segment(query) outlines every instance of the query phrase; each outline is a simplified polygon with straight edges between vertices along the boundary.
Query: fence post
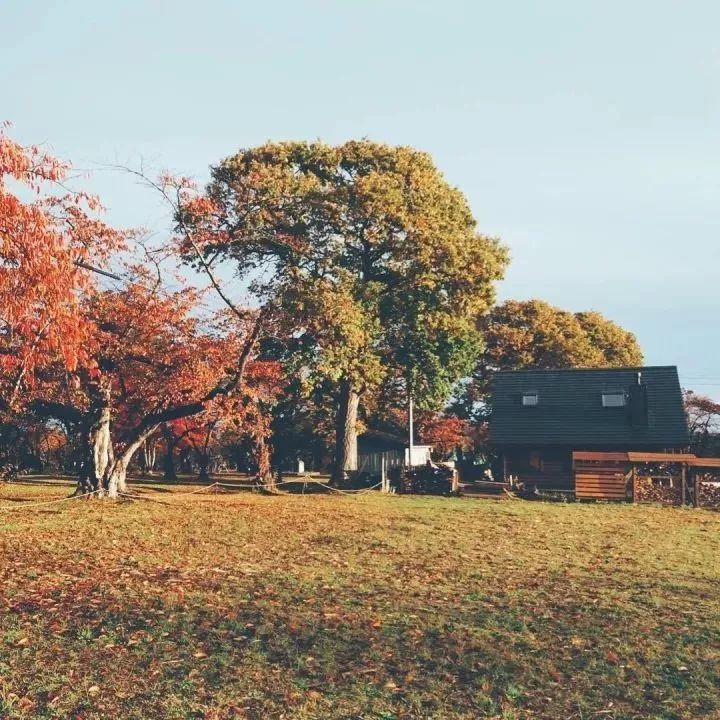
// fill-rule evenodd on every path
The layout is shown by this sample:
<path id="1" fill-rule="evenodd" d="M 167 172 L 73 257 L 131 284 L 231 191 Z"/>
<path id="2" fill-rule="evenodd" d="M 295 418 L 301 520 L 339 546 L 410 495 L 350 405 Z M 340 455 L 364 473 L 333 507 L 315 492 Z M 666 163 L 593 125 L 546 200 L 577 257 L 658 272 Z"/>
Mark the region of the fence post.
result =
<path id="1" fill-rule="evenodd" d="M 681 506 L 685 506 L 686 502 L 687 478 L 687 466 L 683 463 L 681 470 Z"/>
<path id="2" fill-rule="evenodd" d="M 387 485 L 388 485 L 387 478 L 386 457 L 385 453 L 381 453 L 381 492 L 387 493 L 389 489 Z"/>
<path id="3" fill-rule="evenodd" d="M 632 482 L 632 501 L 634 505 L 636 502 L 636 467 L 633 463 L 631 472 Z"/>
<path id="4" fill-rule="evenodd" d="M 699 474 L 696 469 L 693 473 L 694 495 L 694 507 L 696 508 L 700 507 L 700 500 L 699 493 L 700 489 Z"/>

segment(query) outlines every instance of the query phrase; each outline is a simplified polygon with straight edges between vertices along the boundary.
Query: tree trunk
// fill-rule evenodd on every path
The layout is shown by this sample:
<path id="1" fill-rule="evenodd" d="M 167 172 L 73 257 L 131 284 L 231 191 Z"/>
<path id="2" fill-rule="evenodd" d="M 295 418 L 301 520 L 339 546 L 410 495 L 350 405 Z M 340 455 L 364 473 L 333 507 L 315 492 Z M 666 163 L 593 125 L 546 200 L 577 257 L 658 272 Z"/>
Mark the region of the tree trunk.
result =
<path id="1" fill-rule="evenodd" d="M 342 382 L 335 426 L 335 461 L 331 480 L 334 486 L 342 486 L 345 482 L 346 475 L 357 470 L 357 418 L 360 396 L 348 380 Z"/>
<path id="2" fill-rule="evenodd" d="M 133 458 L 148 437 L 155 431 L 156 427 L 151 427 L 130 442 L 122 453 L 115 461 L 107 471 L 107 477 L 105 483 L 106 492 L 108 497 L 115 498 L 119 495 L 127 492 L 127 470 Z"/>
<path id="3" fill-rule="evenodd" d="M 197 452 L 199 468 L 199 480 L 209 480 L 210 478 L 209 472 L 210 454 L 208 449 L 213 432 L 217 424 L 217 421 L 213 421 L 208 426 L 206 430 L 204 441 L 202 448 L 198 448 Z"/>
<path id="4" fill-rule="evenodd" d="M 200 448 L 196 453 L 198 464 L 198 470 L 199 468 L 198 477 L 199 480 L 209 480 L 210 477 L 208 469 L 209 465 L 209 456 L 206 450 Z"/>
<path id="5" fill-rule="evenodd" d="M 140 467 L 140 475 L 142 478 L 146 478 L 148 473 L 147 452 L 145 447 L 143 447 L 143 452 L 139 456 L 138 462 Z"/>
<path id="6" fill-rule="evenodd" d="M 152 442 L 146 441 L 143 445 L 143 452 L 142 459 L 144 471 L 148 474 L 154 470 L 156 450 L 156 444 L 154 440 Z"/>
<path id="7" fill-rule="evenodd" d="M 95 387 L 92 397 L 92 405 L 88 414 L 82 430 L 82 458 L 76 493 L 81 494 L 93 493 L 102 494 L 105 489 L 105 480 L 108 469 L 113 463 L 113 449 L 110 431 L 111 410 L 110 405 L 110 389 L 109 384 L 99 384 Z"/>
<path id="8" fill-rule="evenodd" d="M 188 474 L 192 473 L 193 469 L 191 459 L 191 448 L 187 447 L 182 448 L 179 454 L 180 466 L 181 472 Z"/>
<path id="9" fill-rule="evenodd" d="M 127 492 L 127 483 L 126 479 L 127 473 L 127 466 L 122 457 L 117 459 L 109 471 L 106 481 L 106 492 L 108 497 L 113 498 L 117 498 L 119 494 Z"/>
<path id="10" fill-rule="evenodd" d="M 162 431 L 165 441 L 165 453 L 163 457 L 163 479 L 167 481 L 177 481 L 177 476 L 174 459 L 175 442 L 172 433 L 166 425 L 163 425 L 163 429 Z"/>

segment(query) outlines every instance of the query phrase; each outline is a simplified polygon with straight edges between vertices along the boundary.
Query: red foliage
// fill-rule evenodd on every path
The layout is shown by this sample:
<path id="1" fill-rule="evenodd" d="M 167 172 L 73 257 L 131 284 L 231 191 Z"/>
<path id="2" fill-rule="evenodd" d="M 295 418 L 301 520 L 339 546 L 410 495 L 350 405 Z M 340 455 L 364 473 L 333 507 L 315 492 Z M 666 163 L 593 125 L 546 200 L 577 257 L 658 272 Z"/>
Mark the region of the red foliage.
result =
<path id="1" fill-rule="evenodd" d="M 458 447 L 465 451 L 473 448 L 473 441 L 471 436 L 472 428 L 469 422 L 454 416 L 445 415 L 441 413 L 431 413 L 420 417 L 418 424 L 418 429 L 421 440 L 425 443 L 433 445 L 436 452 L 440 455 L 445 457 L 449 455 Z"/>
<path id="2" fill-rule="evenodd" d="M 77 264 L 100 263 L 123 245 L 126 234 L 116 232 L 91 215 L 99 210 L 98 199 L 82 193 L 59 192 L 61 182 L 67 177 L 70 167 L 34 147 L 24 147 L 10 140 L 0 128 L 0 400 L 7 406 L 17 404 L 21 398 L 20 388 L 32 385 L 39 368 L 60 358 L 68 369 L 73 370 L 85 359 L 83 349 L 89 330 L 81 315 L 81 293 L 91 288 L 93 279 L 90 273 Z"/>
<path id="3" fill-rule="evenodd" d="M 720 403 L 706 396 L 697 394 L 691 391 L 686 391 L 684 395 L 685 408 L 692 444 L 693 451 L 701 455 L 712 454 L 718 451 L 720 431 Z"/>

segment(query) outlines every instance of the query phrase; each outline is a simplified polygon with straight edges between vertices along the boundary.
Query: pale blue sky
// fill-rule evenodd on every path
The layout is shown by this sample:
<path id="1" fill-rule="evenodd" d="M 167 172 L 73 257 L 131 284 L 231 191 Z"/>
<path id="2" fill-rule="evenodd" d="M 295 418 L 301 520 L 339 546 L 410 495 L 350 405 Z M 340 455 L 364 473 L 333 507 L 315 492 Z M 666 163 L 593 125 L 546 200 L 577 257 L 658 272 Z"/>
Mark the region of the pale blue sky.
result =
<path id="1" fill-rule="evenodd" d="M 267 0 L 263 2 L 162 0 L 3 0 L 0 5 L 0 118 L 14 122 L 13 136 L 24 142 L 42 142 L 85 169 L 112 162 L 135 163 L 140 159 L 205 180 L 208 165 L 237 149 L 272 139 L 322 139 L 331 143 L 359 136 L 428 150 L 449 179 L 467 194 L 482 231 L 503 237 L 514 257 L 500 297 L 540 297 L 572 310 L 597 309 L 637 333 L 650 364 L 678 364 L 685 385 L 720 398 L 720 32 L 720 4 L 713 0 L 563 0 L 490 2 L 482 0 Z M 155 198 L 125 178 L 98 171 L 87 183 L 107 204 L 114 224 L 159 226 L 163 220 Z"/>

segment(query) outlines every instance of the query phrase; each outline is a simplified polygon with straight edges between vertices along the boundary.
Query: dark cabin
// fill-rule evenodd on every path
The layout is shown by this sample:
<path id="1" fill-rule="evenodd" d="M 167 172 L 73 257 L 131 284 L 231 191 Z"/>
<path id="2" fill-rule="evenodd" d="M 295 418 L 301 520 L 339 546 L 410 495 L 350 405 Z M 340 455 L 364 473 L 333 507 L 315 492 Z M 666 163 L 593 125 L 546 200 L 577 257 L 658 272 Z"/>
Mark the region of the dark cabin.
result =
<path id="1" fill-rule="evenodd" d="M 572 451 L 622 452 L 684 452 L 690 444 L 677 368 L 671 365 L 657 367 L 497 371 L 493 376 L 491 400 L 490 442 L 498 456 L 498 472 L 506 481 L 511 474 L 523 482 L 542 488 L 573 489 Z"/>

